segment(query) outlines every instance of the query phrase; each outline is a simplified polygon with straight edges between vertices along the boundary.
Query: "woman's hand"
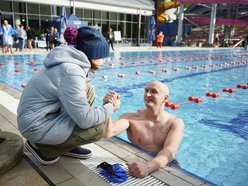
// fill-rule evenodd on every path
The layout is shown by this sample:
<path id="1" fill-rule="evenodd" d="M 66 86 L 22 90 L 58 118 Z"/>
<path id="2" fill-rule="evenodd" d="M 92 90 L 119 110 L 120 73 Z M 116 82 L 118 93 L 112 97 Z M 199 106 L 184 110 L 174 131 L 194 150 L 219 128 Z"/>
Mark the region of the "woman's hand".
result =
<path id="1" fill-rule="evenodd" d="M 118 110 L 120 107 L 120 103 L 121 105 L 120 101 L 120 97 L 117 93 L 113 92 L 110 92 L 106 94 L 103 100 L 103 104 L 110 103 L 113 105 L 114 109 L 114 111 Z"/>

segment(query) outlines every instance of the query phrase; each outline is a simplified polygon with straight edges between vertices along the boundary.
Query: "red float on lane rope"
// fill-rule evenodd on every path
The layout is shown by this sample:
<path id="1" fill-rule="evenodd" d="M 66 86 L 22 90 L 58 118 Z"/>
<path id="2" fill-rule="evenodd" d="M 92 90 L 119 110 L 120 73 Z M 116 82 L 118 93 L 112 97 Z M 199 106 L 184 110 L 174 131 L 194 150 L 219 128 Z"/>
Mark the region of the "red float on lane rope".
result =
<path id="1" fill-rule="evenodd" d="M 243 85 L 239 84 L 238 83 L 237 88 L 242 89 L 240 88 L 244 89 L 248 89 L 248 85 Z"/>
<path id="2" fill-rule="evenodd" d="M 194 98 L 193 102 L 194 101 L 196 103 L 201 103 L 202 101 L 202 99 L 200 98 Z"/>
<path id="3" fill-rule="evenodd" d="M 162 72 L 169 72 L 169 70 L 167 69 L 162 69 Z"/>
<path id="4" fill-rule="evenodd" d="M 195 101 L 193 100 L 197 97 L 193 96 L 189 96 L 191 97 L 188 97 L 188 101 Z"/>
<path id="5" fill-rule="evenodd" d="M 170 105 L 170 108 L 174 110 L 177 109 L 181 108 L 180 107 L 180 105 L 178 104 L 174 104 L 174 103 Z"/>
<path id="6" fill-rule="evenodd" d="M 217 93 L 213 93 L 211 97 L 214 98 L 218 98 L 219 96 L 219 94 Z"/>
<path id="7" fill-rule="evenodd" d="M 233 93 L 237 90 L 230 88 L 224 88 L 222 91 L 224 92 Z"/>
<path id="8" fill-rule="evenodd" d="M 20 65 L 22 63 L 20 62 L 15 62 L 15 65 Z"/>
<path id="9" fill-rule="evenodd" d="M 206 95 L 208 97 L 212 97 L 213 92 L 212 94 L 212 92 L 207 92 Z"/>
<path id="10" fill-rule="evenodd" d="M 33 65 L 36 65 L 36 62 L 33 61 L 28 64 L 35 66 Z"/>
<path id="11" fill-rule="evenodd" d="M 18 69 L 16 69 L 15 72 L 18 73 L 22 72 L 22 70 Z"/>
<path id="12" fill-rule="evenodd" d="M 34 68 L 34 71 L 40 71 L 42 69 L 38 68 Z"/>
<path id="13" fill-rule="evenodd" d="M 169 107 L 174 103 L 171 102 L 165 102 L 165 107 Z"/>

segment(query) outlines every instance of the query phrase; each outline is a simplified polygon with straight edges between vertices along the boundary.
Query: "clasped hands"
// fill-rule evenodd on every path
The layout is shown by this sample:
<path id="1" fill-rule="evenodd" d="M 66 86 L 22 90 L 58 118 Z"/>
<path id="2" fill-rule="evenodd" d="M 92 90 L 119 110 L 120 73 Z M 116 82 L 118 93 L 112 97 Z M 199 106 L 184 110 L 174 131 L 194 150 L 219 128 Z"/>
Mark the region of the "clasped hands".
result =
<path id="1" fill-rule="evenodd" d="M 103 104 L 110 103 L 113 105 L 114 109 L 114 111 L 118 110 L 120 107 L 120 103 L 121 105 L 120 100 L 120 95 L 119 95 L 115 92 L 110 92 L 106 94 L 103 100 Z"/>

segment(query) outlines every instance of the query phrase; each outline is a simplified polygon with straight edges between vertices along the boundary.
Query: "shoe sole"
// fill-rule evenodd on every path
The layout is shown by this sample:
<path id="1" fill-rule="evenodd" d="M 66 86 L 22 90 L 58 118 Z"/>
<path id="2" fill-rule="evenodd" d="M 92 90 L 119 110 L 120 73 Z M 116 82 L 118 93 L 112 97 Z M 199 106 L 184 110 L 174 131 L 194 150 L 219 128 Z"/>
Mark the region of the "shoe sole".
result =
<path id="1" fill-rule="evenodd" d="M 66 152 L 62 155 L 65 156 L 72 157 L 82 159 L 87 159 L 91 157 L 92 155 L 92 153 L 86 155 L 78 154 L 67 152 Z"/>
<path id="2" fill-rule="evenodd" d="M 26 141 L 25 144 L 26 149 L 28 149 L 31 153 L 41 164 L 46 165 L 50 165 L 56 163 L 59 159 L 59 157 L 51 161 L 46 161 L 42 160 L 32 148 Z"/>

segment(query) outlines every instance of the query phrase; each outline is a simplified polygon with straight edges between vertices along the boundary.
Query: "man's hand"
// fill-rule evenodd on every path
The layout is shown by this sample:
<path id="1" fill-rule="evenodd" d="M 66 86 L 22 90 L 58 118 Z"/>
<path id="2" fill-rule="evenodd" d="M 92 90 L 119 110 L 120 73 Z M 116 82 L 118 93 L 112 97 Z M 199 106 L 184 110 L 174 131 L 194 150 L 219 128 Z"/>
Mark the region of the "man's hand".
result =
<path id="1" fill-rule="evenodd" d="M 104 98 L 103 100 L 103 104 L 110 103 L 113 105 L 114 109 L 114 111 L 118 110 L 120 107 L 120 103 L 121 105 L 120 101 L 120 97 L 117 93 L 113 92 L 109 92 L 111 93 L 107 93 Z"/>
<path id="2" fill-rule="evenodd" d="M 129 171 L 132 176 L 139 178 L 143 178 L 149 175 L 150 171 L 148 170 L 150 170 L 149 166 L 145 163 L 137 162 L 132 162 L 134 163 L 129 163 L 127 164 L 128 166 Z"/>

